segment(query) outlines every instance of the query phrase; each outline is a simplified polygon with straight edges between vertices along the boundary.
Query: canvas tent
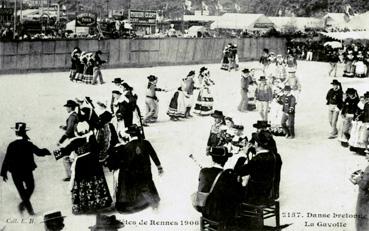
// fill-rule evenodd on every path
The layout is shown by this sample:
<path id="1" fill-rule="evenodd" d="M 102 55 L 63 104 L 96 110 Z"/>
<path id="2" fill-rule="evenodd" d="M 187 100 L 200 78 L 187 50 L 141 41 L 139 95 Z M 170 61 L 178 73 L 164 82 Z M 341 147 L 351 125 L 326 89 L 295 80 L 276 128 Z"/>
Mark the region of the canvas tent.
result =
<path id="1" fill-rule="evenodd" d="M 324 28 L 324 24 L 322 19 L 310 17 L 268 17 L 274 24 L 277 31 L 283 32 L 287 30 L 289 29 L 287 28 L 294 28 L 298 31 L 305 31 L 305 29 L 322 29 Z"/>
<path id="2" fill-rule="evenodd" d="M 274 26 L 273 22 L 264 15 L 262 14 L 251 14 L 231 13 L 227 13 L 218 18 L 211 24 L 210 28 L 213 29 L 228 29 L 245 30 L 243 29 L 252 30 L 259 30 L 268 29 L 274 27 Z"/>
<path id="3" fill-rule="evenodd" d="M 358 15 L 351 17 L 349 22 L 348 23 L 348 27 L 352 30 L 369 30 L 369 10 L 368 12 Z"/>
<path id="4" fill-rule="evenodd" d="M 354 39 L 352 40 L 358 39 L 365 40 L 369 40 L 369 31 L 350 31 L 348 32 L 320 32 L 325 36 L 334 39 L 339 40 Z"/>

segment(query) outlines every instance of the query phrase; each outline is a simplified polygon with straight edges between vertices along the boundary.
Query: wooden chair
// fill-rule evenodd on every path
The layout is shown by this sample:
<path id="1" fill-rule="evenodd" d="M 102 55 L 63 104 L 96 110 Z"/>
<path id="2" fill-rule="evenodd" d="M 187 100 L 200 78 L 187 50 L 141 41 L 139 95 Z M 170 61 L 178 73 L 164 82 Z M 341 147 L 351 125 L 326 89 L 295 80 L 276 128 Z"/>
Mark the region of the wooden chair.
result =
<path id="1" fill-rule="evenodd" d="M 256 205 L 245 203 L 241 204 L 238 216 L 242 219 L 243 217 L 248 218 L 252 218 L 256 219 L 258 227 L 261 227 L 263 231 L 264 230 L 281 230 L 280 223 L 280 206 L 279 201 L 273 201 L 273 202 L 266 204 L 260 205 Z M 275 227 L 269 226 L 265 226 L 264 224 L 264 220 L 268 219 L 274 217 L 275 217 Z"/>
<path id="2" fill-rule="evenodd" d="M 206 218 L 205 217 L 201 217 L 200 220 L 200 230 L 203 231 L 220 231 L 224 230 L 224 225 L 219 222 L 214 221 Z"/>

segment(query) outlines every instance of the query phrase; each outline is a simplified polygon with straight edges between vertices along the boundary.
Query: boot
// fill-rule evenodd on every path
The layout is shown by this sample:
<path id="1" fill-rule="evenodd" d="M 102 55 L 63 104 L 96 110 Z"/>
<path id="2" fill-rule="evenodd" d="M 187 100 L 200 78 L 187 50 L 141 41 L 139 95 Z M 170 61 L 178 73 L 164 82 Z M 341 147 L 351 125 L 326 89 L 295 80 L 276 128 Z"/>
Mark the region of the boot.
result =
<path id="1" fill-rule="evenodd" d="M 24 202 L 24 205 L 26 209 L 30 216 L 31 215 L 35 215 L 32 205 L 30 201 L 26 201 L 28 202 Z"/>
<path id="2" fill-rule="evenodd" d="M 288 138 L 293 139 L 295 138 L 295 135 L 294 126 L 290 126 L 292 127 L 289 127 L 290 137 Z"/>
<path id="3" fill-rule="evenodd" d="M 191 107 L 186 107 L 185 117 L 188 118 L 194 117 L 190 114 Z"/>

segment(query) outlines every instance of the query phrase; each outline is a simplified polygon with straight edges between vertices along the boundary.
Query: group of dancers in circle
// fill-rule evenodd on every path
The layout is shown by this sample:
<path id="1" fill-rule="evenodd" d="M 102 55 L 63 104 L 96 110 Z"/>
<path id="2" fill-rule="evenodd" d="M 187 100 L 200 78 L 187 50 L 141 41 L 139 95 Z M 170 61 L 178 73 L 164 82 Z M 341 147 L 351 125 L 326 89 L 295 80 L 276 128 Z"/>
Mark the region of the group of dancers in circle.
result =
<path id="1" fill-rule="evenodd" d="M 329 137 L 331 139 L 337 138 L 343 147 L 349 147 L 351 151 L 364 155 L 368 153 L 369 135 L 369 92 L 365 92 L 363 96 L 359 96 L 357 90 L 353 88 L 347 88 L 345 92 L 343 90 L 342 85 L 338 80 L 334 79 L 331 83 L 332 87 L 328 92 L 326 96 L 327 104 L 328 105 L 329 119 L 331 129 Z"/>

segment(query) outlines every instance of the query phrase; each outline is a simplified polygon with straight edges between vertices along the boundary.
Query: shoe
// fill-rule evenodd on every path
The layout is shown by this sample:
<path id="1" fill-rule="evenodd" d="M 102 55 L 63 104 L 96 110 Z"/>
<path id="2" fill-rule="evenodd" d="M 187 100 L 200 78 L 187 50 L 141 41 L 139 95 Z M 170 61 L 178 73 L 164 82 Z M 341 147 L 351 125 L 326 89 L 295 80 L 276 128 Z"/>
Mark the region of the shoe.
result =
<path id="1" fill-rule="evenodd" d="M 286 133 L 285 138 L 289 138 L 290 136 L 291 135 L 287 134 Z"/>
<path id="2" fill-rule="evenodd" d="M 330 139 L 334 139 L 338 136 L 336 135 L 331 135 L 327 138 Z"/>
<path id="3" fill-rule="evenodd" d="M 107 82 L 102 81 L 101 84 L 105 84 Z"/>
<path id="4" fill-rule="evenodd" d="M 143 127 L 147 127 L 150 126 L 146 123 L 143 123 L 142 125 Z"/>
<path id="5" fill-rule="evenodd" d="M 21 214 L 23 214 L 24 210 L 25 210 L 25 206 L 23 202 L 22 202 L 18 205 L 18 209 Z"/>
<path id="6" fill-rule="evenodd" d="M 288 139 L 294 139 L 295 137 L 296 136 L 292 135 L 288 137 L 286 138 Z"/>
<path id="7" fill-rule="evenodd" d="M 66 182 L 70 181 L 71 178 L 69 177 L 67 177 L 62 180 Z"/>

